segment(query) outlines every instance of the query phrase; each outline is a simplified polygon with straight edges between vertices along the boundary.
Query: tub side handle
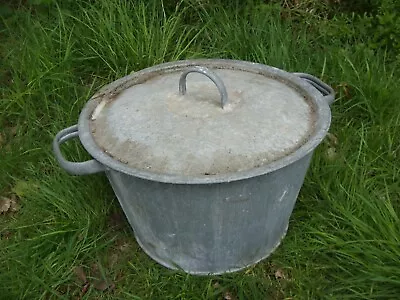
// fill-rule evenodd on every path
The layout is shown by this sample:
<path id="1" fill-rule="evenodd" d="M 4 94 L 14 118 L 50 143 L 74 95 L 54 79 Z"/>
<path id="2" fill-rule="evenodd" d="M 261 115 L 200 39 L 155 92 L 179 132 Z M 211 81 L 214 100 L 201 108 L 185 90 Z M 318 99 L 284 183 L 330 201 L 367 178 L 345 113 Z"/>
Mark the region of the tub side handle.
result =
<path id="1" fill-rule="evenodd" d="M 53 151 L 58 162 L 60 166 L 70 174 L 75 175 L 86 175 L 100 172 L 105 171 L 105 167 L 100 163 L 94 159 L 88 161 L 82 162 L 75 162 L 67 161 L 63 156 L 60 150 L 60 145 L 65 142 L 73 138 L 79 137 L 78 129 L 78 125 L 73 125 L 58 132 L 53 141 Z"/>
<path id="2" fill-rule="evenodd" d="M 319 79 L 309 74 L 303 73 L 292 73 L 295 75 L 304 80 L 311 85 L 316 89 L 323 95 L 323 99 L 330 105 L 334 102 L 335 96 L 335 92 L 333 88 Z"/>

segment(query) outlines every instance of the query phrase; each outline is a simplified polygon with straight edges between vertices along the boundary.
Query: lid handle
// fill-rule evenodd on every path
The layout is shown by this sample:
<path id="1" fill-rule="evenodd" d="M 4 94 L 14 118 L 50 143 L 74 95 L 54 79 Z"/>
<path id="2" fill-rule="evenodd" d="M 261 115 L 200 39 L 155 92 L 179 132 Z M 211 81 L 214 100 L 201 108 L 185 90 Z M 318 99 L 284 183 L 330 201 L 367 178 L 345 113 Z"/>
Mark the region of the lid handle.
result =
<path id="1" fill-rule="evenodd" d="M 188 74 L 194 72 L 202 74 L 206 76 L 214 82 L 218 89 L 221 97 L 221 105 L 222 109 L 223 109 L 228 99 L 226 87 L 220 77 L 219 78 L 216 74 L 206 67 L 194 66 L 184 71 L 181 76 L 179 82 L 179 92 L 182 96 L 186 94 L 186 79 Z"/>

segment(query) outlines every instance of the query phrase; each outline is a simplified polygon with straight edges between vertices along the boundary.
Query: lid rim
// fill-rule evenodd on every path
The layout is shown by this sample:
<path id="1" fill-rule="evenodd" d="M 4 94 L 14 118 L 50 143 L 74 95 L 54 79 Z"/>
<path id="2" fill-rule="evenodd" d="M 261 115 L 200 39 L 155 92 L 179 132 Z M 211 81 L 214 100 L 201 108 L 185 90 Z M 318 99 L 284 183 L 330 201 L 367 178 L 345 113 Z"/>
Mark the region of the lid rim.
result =
<path id="1" fill-rule="evenodd" d="M 320 93 L 307 83 L 295 75 L 277 68 L 265 65 L 244 61 L 221 59 L 199 59 L 197 60 L 188 60 L 165 63 L 141 70 L 121 78 L 105 86 L 101 89 L 87 102 L 80 115 L 78 126 L 80 140 L 87 151 L 97 160 L 111 170 L 117 171 L 143 179 L 167 183 L 178 184 L 199 184 L 222 183 L 246 179 L 267 174 L 289 165 L 301 159 L 310 153 L 318 146 L 325 136 L 329 128 L 331 120 L 331 114 L 329 106 L 322 98 Z M 264 73 L 284 79 L 303 91 L 310 99 L 314 106 L 316 119 L 314 124 L 315 128 L 307 140 L 295 150 L 286 155 L 259 167 L 254 167 L 244 171 L 237 171 L 230 173 L 224 173 L 213 175 L 181 175 L 164 173 L 163 174 L 147 171 L 129 166 L 113 158 L 98 146 L 93 137 L 90 128 L 90 117 L 102 96 L 109 94 L 113 95 L 129 87 L 129 82 L 134 78 L 141 78 L 142 75 L 151 72 L 171 69 L 179 67 L 187 67 L 201 65 L 224 66 L 237 69 L 241 67 Z"/>

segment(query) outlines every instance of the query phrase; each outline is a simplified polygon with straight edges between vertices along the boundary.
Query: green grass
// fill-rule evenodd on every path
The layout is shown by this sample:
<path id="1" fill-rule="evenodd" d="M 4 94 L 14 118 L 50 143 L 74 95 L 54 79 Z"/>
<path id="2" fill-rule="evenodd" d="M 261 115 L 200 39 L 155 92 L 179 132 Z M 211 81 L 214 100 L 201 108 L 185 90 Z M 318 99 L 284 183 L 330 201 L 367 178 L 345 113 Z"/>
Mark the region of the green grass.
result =
<path id="1" fill-rule="evenodd" d="M 74 272 L 75 267 L 82 266 L 91 284 L 95 278 L 105 278 L 116 284 L 113 290 L 100 291 L 91 285 L 82 299 L 222 299 L 229 293 L 238 299 L 396 299 L 400 296 L 400 104 L 400 83 L 399 62 L 383 51 L 373 52 L 365 47 L 360 37 L 358 44 L 349 44 L 320 35 L 313 25 L 294 23 L 280 18 L 280 8 L 275 5 L 261 5 L 252 10 L 241 7 L 236 10 L 191 1 L 192 5 L 163 8 L 158 1 L 136 1 L 134 5 L 116 0 L 88 3 L 78 1 L 72 6 L 53 6 L 39 13 L 22 8 L 3 20 L 1 32 L 0 109 L 0 196 L 16 195 L 21 207 L 17 212 L 0 215 L 0 299 L 76 299 L 82 294 L 83 282 Z M 166 269 L 148 258 L 138 246 L 104 175 L 76 177 L 66 174 L 55 162 L 51 149 L 52 139 L 59 130 L 76 123 L 81 109 L 90 96 L 102 85 L 139 69 L 168 61 L 201 57 L 233 58 L 263 63 L 292 71 L 307 72 L 321 78 L 335 88 L 338 94 L 332 109 L 333 118 L 330 132 L 336 137 L 328 139 L 317 149 L 290 222 L 289 232 L 282 244 L 270 258 L 242 272 L 220 276 L 198 277 Z M 69 159 L 85 160 L 89 156 L 77 142 L 65 146 Z M 276 279 L 275 273 L 279 269 L 286 277 Z"/>

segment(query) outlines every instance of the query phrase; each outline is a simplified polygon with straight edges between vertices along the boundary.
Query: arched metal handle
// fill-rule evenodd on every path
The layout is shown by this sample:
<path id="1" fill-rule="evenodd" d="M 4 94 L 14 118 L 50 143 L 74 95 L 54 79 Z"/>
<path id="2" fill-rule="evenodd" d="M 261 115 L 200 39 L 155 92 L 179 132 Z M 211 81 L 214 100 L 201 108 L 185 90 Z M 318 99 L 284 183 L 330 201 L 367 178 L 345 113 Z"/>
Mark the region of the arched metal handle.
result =
<path id="1" fill-rule="evenodd" d="M 227 102 L 228 98 L 227 91 L 225 86 L 222 80 L 213 72 L 209 69 L 205 67 L 196 66 L 188 69 L 183 72 L 180 78 L 179 83 L 179 93 L 182 95 L 186 94 L 186 79 L 188 74 L 193 72 L 200 73 L 206 76 L 214 82 L 218 89 L 221 97 L 221 106 L 223 109 Z"/>
<path id="2" fill-rule="evenodd" d="M 320 92 L 327 103 L 330 105 L 334 102 L 335 97 L 335 93 L 334 89 L 319 79 L 309 74 L 303 73 L 292 73 L 295 75 L 306 81 Z"/>
<path id="3" fill-rule="evenodd" d="M 71 162 L 66 160 L 63 156 L 60 150 L 60 145 L 68 140 L 79 136 L 78 130 L 78 126 L 75 125 L 62 130 L 56 135 L 53 141 L 53 151 L 57 160 L 61 167 L 69 173 L 73 175 L 84 175 L 96 173 L 100 172 L 105 171 L 105 167 L 97 161 L 93 159 L 88 161 L 82 162 Z"/>

